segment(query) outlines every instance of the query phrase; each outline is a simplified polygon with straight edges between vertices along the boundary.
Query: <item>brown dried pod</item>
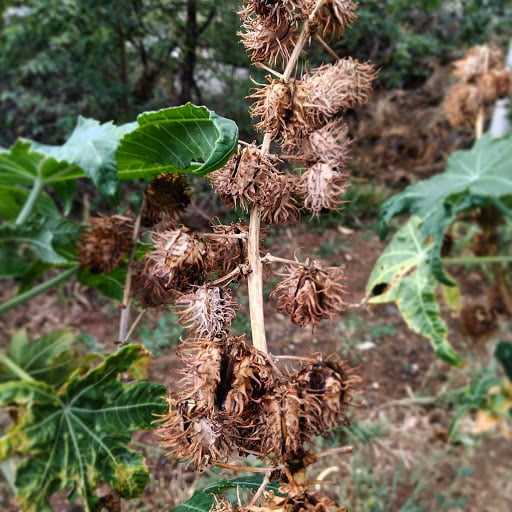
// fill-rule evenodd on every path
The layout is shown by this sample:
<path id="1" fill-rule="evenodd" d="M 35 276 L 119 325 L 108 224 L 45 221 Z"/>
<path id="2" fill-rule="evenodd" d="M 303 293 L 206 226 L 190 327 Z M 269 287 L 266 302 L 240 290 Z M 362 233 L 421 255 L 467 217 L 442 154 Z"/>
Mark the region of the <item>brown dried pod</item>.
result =
<path id="1" fill-rule="evenodd" d="M 174 300 L 176 293 L 176 289 L 172 286 L 168 286 L 167 279 L 155 276 L 152 272 L 150 266 L 145 266 L 143 262 L 136 262 L 133 267 L 132 281 L 133 279 L 132 295 L 139 303 L 144 308 L 155 308 L 164 306 L 170 304 Z"/>
<path id="2" fill-rule="evenodd" d="M 506 69 L 494 69 L 482 75 L 478 80 L 477 85 L 478 89 L 486 103 L 494 102 L 496 99 L 509 96 L 512 92 L 512 73 Z"/>
<path id="3" fill-rule="evenodd" d="M 210 179 L 217 192 L 227 205 L 239 205 L 247 212 L 249 201 L 261 207 L 264 221 L 269 223 L 280 224 L 289 222 L 297 219 L 299 214 L 294 197 L 297 185 L 296 179 L 293 175 L 285 174 L 278 170 L 276 166 L 280 160 L 275 155 L 263 154 L 257 146 L 253 144 L 240 150 L 237 156 L 232 158 L 223 169 L 211 173 Z"/>
<path id="4" fill-rule="evenodd" d="M 451 126 L 462 128 L 473 128 L 477 118 L 479 110 L 484 104 L 484 99 L 477 86 L 463 83 L 465 84 L 455 84 L 449 90 L 444 103 L 446 117 Z"/>
<path id="5" fill-rule="evenodd" d="M 170 400 L 170 413 L 162 418 L 163 424 L 158 427 L 157 432 L 161 439 L 161 443 L 164 448 L 169 450 L 168 454 L 183 461 L 187 462 L 199 471 L 214 461 L 227 462 L 232 451 L 232 444 L 231 437 L 227 431 L 222 418 L 216 414 L 208 415 L 202 414 L 194 409 L 194 405 L 184 400 L 180 401 Z"/>
<path id="6" fill-rule="evenodd" d="M 347 179 L 346 175 L 334 169 L 328 163 L 318 162 L 303 173 L 300 180 L 299 193 L 304 197 L 304 206 L 311 211 L 313 215 L 318 216 L 324 210 L 336 210 L 343 202 L 342 198 L 348 185 Z"/>
<path id="7" fill-rule="evenodd" d="M 303 327 L 311 324 L 313 328 L 323 319 L 328 319 L 345 309 L 345 304 L 343 300 L 345 289 L 342 283 L 344 277 L 342 268 L 336 267 L 322 268 L 319 262 L 307 259 L 305 264 L 294 267 L 286 267 L 286 277 L 274 289 L 271 294 L 271 298 L 277 299 L 277 311 L 286 311 L 290 316 L 293 324 Z"/>
<path id="8" fill-rule="evenodd" d="M 299 386 L 300 396 L 303 401 L 304 417 L 307 421 L 308 428 L 314 435 L 324 435 L 338 424 L 348 425 L 349 421 L 346 415 L 345 410 L 352 405 L 351 394 L 359 389 L 357 387 L 362 381 L 360 377 L 352 373 L 352 369 L 348 367 L 344 361 L 336 362 L 330 359 L 320 359 L 313 363 L 308 363 L 298 370 L 296 377 Z"/>
<path id="9" fill-rule="evenodd" d="M 350 141 L 348 137 L 348 128 L 347 124 L 339 120 L 335 120 L 320 128 L 309 133 L 299 144 L 299 150 L 297 153 L 297 157 L 304 161 L 306 165 L 310 166 L 318 162 L 323 162 L 327 163 L 336 170 L 341 170 L 347 165 L 350 159 Z"/>
<path id="10" fill-rule="evenodd" d="M 228 235 L 224 237 L 213 238 L 211 243 L 212 245 L 213 259 L 218 263 L 220 262 L 222 271 L 225 276 L 236 268 L 246 263 L 247 259 L 247 243 L 249 228 L 240 222 L 229 225 L 212 224 L 212 229 L 215 234 L 220 235 Z M 246 238 L 240 238 L 230 237 L 230 235 L 246 235 Z"/>
<path id="11" fill-rule="evenodd" d="M 303 89 L 302 94 L 294 94 L 294 111 L 297 115 L 295 120 L 303 125 L 303 131 L 307 133 L 312 130 L 317 129 L 327 124 L 335 117 L 350 109 L 363 105 L 369 100 L 372 90 L 372 83 L 376 76 L 373 66 L 368 63 L 363 63 L 351 58 L 339 59 L 335 64 L 324 65 L 312 71 L 310 75 L 305 76 L 298 87 Z"/>
<path id="12" fill-rule="evenodd" d="M 291 489 L 285 497 L 277 496 L 271 491 L 265 493 L 265 499 L 261 506 L 251 506 L 243 508 L 243 512 L 311 512 L 338 512 L 343 509 L 338 507 L 334 501 L 326 497 L 317 497 L 316 493 L 306 490 L 301 489 L 299 490 Z"/>
<path id="13" fill-rule="evenodd" d="M 280 60 L 283 61 L 289 58 L 289 49 L 292 48 L 296 40 L 296 24 L 287 17 L 282 16 L 277 18 L 273 17 L 263 18 L 250 18 L 245 21 L 243 25 L 244 31 L 240 33 L 245 50 L 249 53 L 250 57 L 253 62 L 259 62 L 268 61 L 273 64 Z"/>
<path id="14" fill-rule="evenodd" d="M 318 11 L 314 22 L 321 27 L 324 35 L 330 35 L 337 32 L 340 38 L 342 36 L 351 23 L 353 23 L 357 17 L 355 11 L 357 7 L 357 3 L 351 1 L 341 0 L 325 0 Z"/>
<path id="15" fill-rule="evenodd" d="M 92 273 L 107 273 L 111 272 L 113 268 L 119 266 L 123 257 L 130 251 L 133 245 L 133 239 L 134 221 L 131 217 L 119 215 L 105 217 L 91 217 L 88 221 L 89 226 L 85 228 L 84 232 L 78 240 L 79 260 L 80 266 L 90 268 Z"/>
<path id="16" fill-rule="evenodd" d="M 148 253 L 145 258 L 145 272 L 164 280 L 166 286 L 178 290 L 185 290 L 202 279 L 204 273 L 209 270 L 210 260 L 207 246 L 193 234 L 189 234 L 185 228 L 175 230 L 159 231 L 153 233 L 154 250 Z"/>
<path id="17" fill-rule="evenodd" d="M 145 191 L 144 207 L 142 213 L 142 223 L 146 226 L 155 224 L 166 218 L 172 222 L 176 222 L 180 215 L 191 202 L 188 190 L 188 183 L 185 177 L 180 175 L 168 173 L 160 175 L 148 184 Z"/>
<path id="18" fill-rule="evenodd" d="M 180 296 L 176 301 L 175 305 L 177 311 L 180 316 L 180 322 L 186 325 L 190 329 L 194 330 L 196 336 L 204 338 L 212 338 L 221 333 L 221 331 L 230 326 L 236 315 L 235 310 L 235 304 L 232 300 L 231 292 L 227 289 L 223 289 L 215 286 L 203 285 L 191 292 Z"/>
<path id="19" fill-rule="evenodd" d="M 463 334 L 467 335 L 474 340 L 489 338 L 493 333 L 497 327 L 496 311 L 488 309 L 483 305 L 479 304 L 467 304 L 461 309 L 460 316 L 460 329 Z"/>
<path id="20" fill-rule="evenodd" d="M 278 139 L 287 128 L 287 125 L 293 114 L 293 100 L 296 83 L 294 80 L 286 80 L 267 78 L 270 83 L 262 85 L 247 97 L 255 100 L 250 111 L 251 117 L 259 119 L 254 125 L 256 129 L 262 133 L 269 133 L 273 139 Z"/>
<path id="21" fill-rule="evenodd" d="M 221 406 L 226 413 L 228 417 L 236 420 L 235 424 L 238 428 L 246 422 L 252 423 L 250 416 L 252 412 L 247 410 L 248 406 L 258 403 L 262 397 L 274 388 L 274 377 L 273 368 L 267 356 L 252 346 L 245 343 L 243 335 L 229 338 L 226 342 L 226 351 L 230 361 L 228 374 L 224 375 L 224 383 L 228 391 L 222 399 Z"/>
<path id="22" fill-rule="evenodd" d="M 245 0 L 246 5 L 239 10 L 238 13 L 243 21 L 255 16 L 262 19 L 266 19 L 270 18 L 278 20 L 285 18 L 292 20 L 303 16 L 309 1 L 310 0 Z"/>
<path id="23" fill-rule="evenodd" d="M 470 49 L 464 58 L 453 62 L 454 69 L 453 74 L 465 82 L 471 82 L 476 80 L 491 69 L 503 69 L 503 55 L 501 49 L 487 45 L 480 45 Z"/>

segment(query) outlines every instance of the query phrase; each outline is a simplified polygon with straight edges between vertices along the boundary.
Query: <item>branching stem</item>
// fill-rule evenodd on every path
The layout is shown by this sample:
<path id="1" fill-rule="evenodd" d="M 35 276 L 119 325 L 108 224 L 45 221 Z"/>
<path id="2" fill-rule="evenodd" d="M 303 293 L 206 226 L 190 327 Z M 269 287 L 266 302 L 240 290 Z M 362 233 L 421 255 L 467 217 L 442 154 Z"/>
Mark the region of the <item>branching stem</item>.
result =
<path id="1" fill-rule="evenodd" d="M 265 323 L 263 305 L 263 283 L 262 262 L 259 254 L 260 246 L 261 212 L 260 206 L 253 204 L 251 209 L 250 218 L 248 246 L 248 259 L 251 271 L 248 277 L 248 291 L 252 338 L 253 346 L 264 353 L 268 353 L 265 329 Z M 304 46 L 311 35 L 317 13 L 322 6 L 325 0 L 318 0 L 317 4 L 304 24 L 302 30 L 288 61 L 282 76 L 282 80 L 287 80 L 292 76 Z M 273 136 L 267 132 L 264 136 L 261 148 L 262 154 L 269 154 Z"/>
<path id="2" fill-rule="evenodd" d="M 122 345 L 126 343 L 128 336 L 131 307 L 131 294 L 133 270 L 133 263 L 135 259 L 137 244 L 140 232 L 142 215 L 145 205 L 145 198 L 144 198 L 138 215 L 135 221 L 132 239 L 132 246 L 127 267 L 127 274 L 126 276 L 121 307 L 121 311 L 118 336 L 118 343 Z"/>

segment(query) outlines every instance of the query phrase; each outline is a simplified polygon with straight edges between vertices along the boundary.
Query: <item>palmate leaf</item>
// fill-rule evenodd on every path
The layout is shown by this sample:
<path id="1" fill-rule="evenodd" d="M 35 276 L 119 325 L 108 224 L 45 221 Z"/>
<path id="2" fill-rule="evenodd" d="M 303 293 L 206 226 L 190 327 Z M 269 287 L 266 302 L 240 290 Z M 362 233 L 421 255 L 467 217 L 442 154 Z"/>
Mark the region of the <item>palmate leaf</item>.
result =
<path id="1" fill-rule="evenodd" d="M 398 231 L 377 261 L 368 281 L 366 290 L 370 304 L 375 304 L 395 302 L 400 312 L 410 328 L 416 332 L 429 339 L 437 355 L 449 364 L 458 365 L 462 364 L 461 358 L 449 343 L 447 337 L 447 327 L 440 314 L 440 309 L 436 301 L 436 290 L 437 282 L 430 269 L 429 263 L 430 253 L 433 249 L 433 243 L 425 244 L 419 230 L 422 221 L 417 217 L 412 217 L 407 224 Z"/>
<path id="2" fill-rule="evenodd" d="M 33 150 L 59 161 L 66 161 L 74 164 L 86 174 L 94 183 L 100 192 L 107 197 L 115 198 L 118 185 L 115 153 L 122 136 L 135 127 L 133 122 L 118 128 L 112 122 L 102 123 L 92 119 L 87 119 L 80 116 L 73 132 L 64 144 L 60 146 L 54 146 L 37 143 L 32 143 Z M 68 204 L 74 193 L 72 180 L 60 181 L 53 180 L 54 187 L 62 200 Z"/>
<path id="3" fill-rule="evenodd" d="M 197 491 L 187 500 L 171 511 L 174 512 L 209 512 L 215 504 L 215 500 L 213 495 L 233 489 L 243 489 L 255 492 L 259 489 L 263 481 L 263 475 L 258 476 L 240 477 L 230 480 L 222 480 L 212 485 Z M 270 481 L 265 488 L 267 490 L 272 490 L 276 495 L 280 495 L 279 490 L 280 484 L 274 481 Z"/>
<path id="4" fill-rule="evenodd" d="M 166 406 L 163 396 L 167 394 L 164 386 L 154 383 L 123 384 L 116 379 L 119 374 L 127 370 L 144 355 L 139 345 L 127 345 L 83 376 L 75 372 L 60 390 L 39 381 L 17 381 L 0 384 L 0 405 L 16 405 L 20 408 L 17 421 L 0 441 L 0 456 L 4 458 L 16 453 L 29 456 L 23 458 L 17 467 L 15 480 L 17 502 L 23 512 L 50 512 L 49 498 L 58 490 L 68 490 L 72 496 L 82 494 L 87 512 L 97 511 L 99 500 L 94 491 L 100 480 L 115 489 L 125 498 L 130 498 L 141 494 L 148 479 L 148 471 L 141 455 L 127 448 L 134 430 L 151 428 L 156 415 L 164 414 Z"/>
<path id="5" fill-rule="evenodd" d="M 486 132 L 470 150 L 454 152 L 449 158 L 446 171 L 429 179 L 421 181 L 408 187 L 402 192 L 393 196 L 384 203 L 381 212 L 380 236 L 385 236 L 387 222 L 396 215 L 407 213 L 418 216 L 422 219 L 420 234 L 422 240 L 426 241 L 429 237 L 433 238 L 434 244 L 429 260 L 430 267 L 437 278 L 448 284 L 453 282 L 443 273 L 440 253 L 445 231 L 459 212 L 478 206 L 494 204 L 507 215 L 512 215 L 505 202 L 512 196 L 512 135 L 499 139 L 494 139 Z"/>
<path id="6" fill-rule="evenodd" d="M 238 129 L 233 121 L 219 116 L 205 107 L 188 104 L 142 114 L 138 118 L 138 128 L 124 136 L 120 143 L 116 156 L 119 179 L 150 178 L 161 173 L 173 172 L 188 173 L 202 176 L 222 167 L 236 150 L 238 142 Z"/>
<path id="7" fill-rule="evenodd" d="M 71 348 L 76 338 L 75 332 L 71 329 L 58 329 L 31 342 L 29 341 L 26 329 L 20 329 L 13 334 L 7 353 L 0 360 L 0 383 L 16 380 L 20 378 L 12 368 L 19 369 L 34 379 L 56 387 L 60 386 L 81 363 L 80 359 L 75 355 Z"/>

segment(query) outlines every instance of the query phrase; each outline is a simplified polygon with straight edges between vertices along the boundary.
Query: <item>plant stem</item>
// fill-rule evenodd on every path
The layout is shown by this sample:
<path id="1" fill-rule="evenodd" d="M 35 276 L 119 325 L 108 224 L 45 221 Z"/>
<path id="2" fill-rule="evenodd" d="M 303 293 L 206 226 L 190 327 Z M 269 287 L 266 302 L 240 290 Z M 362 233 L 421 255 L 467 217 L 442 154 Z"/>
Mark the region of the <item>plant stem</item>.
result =
<path id="1" fill-rule="evenodd" d="M 248 260 L 251 271 L 248 276 L 248 291 L 250 318 L 251 322 L 252 341 L 255 348 L 263 352 L 268 353 L 265 330 L 265 323 L 263 305 L 263 276 L 261 259 L 259 254 L 260 238 L 261 211 L 260 206 L 254 204 L 251 209 L 250 217 L 248 247 Z M 282 80 L 288 80 L 291 76 L 295 69 L 300 55 L 307 40 L 310 36 L 314 20 L 318 11 L 323 4 L 325 0 L 318 0 L 314 9 L 304 24 L 300 35 L 284 70 Z M 261 154 L 269 153 L 272 140 L 271 134 L 266 132 L 261 147 Z"/>
<path id="2" fill-rule="evenodd" d="M 21 294 L 16 296 L 0 305 L 0 315 L 19 305 L 48 290 L 54 286 L 67 279 L 79 269 L 78 265 L 74 265 L 66 271 L 43 283 Z"/>
<path id="3" fill-rule="evenodd" d="M 36 202 L 40 195 L 44 187 L 44 183 L 42 179 L 38 177 L 34 182 L 34 185 L 30 192 L 29 196 L 17 218 L 14 225 L 18 226 L 22 225 L 28 218 L 32 212 Z"/>
<path id="4" fill-rule="evenodd" d="M 21 380 L 27 382 L 36 382 L 36 380 L 27 373 L 17 364 L 13 361 L 6 355 L 0 355 L 0 363 L 2 363 Z"/>
<path id="5" fill-rule="evenodd" d="M 490 263 L 512 263 L 512 256 L 500 255 L 494 256 L 478 256 L 464 257 L 442 258 L 442 264 L 465 264 L 474 265 Z"/>
<path id="6" fill-rule="evenodd" d="M 118 341 L 121 345 L 125 344 L 128 337 L 131 307 L 131 297 L 130 299 L 132 284 L 132 268 L 136 253 L 137 243 L 139 237 L 141 224 L 142 213 L 145 206 L 145 198 L 144 198 L 138 215 L 135 221 L 132 240 L 133 245 L 130 254 L 127 269 L 127 273 L 123 293 L 123 298 L 121 306 L 121 311 L 118 336 Z"/>

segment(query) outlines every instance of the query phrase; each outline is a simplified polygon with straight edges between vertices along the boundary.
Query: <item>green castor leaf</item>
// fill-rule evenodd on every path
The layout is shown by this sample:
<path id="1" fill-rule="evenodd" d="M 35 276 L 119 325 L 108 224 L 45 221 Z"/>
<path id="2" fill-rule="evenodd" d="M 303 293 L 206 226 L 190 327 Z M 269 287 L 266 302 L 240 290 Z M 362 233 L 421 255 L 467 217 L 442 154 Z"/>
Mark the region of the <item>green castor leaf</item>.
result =
<path id="1" fill-rule="evenodd" d="M 138 127 L 124 136 L 119 145 L 116 155 L 119 179 L 151 178 L 161 173 L 187 173 L 203 176 L 222 167 L 236 150 L 238 143 L 238 128 L 233 121 L 219 116 L 203 106 L 196 106 L 189 103 L 185 105 L 142 114 L 138 118 Z"/>
<path id="2" fill-rule="evenodd" d="M 402 316 L 410 328 L 421 335 L 429 339 L 437 355 L 449 364 L 460 366 L 462 362 L 460 357 L 449 343 L 447 337 L 447 326 L 441 317 L 440 310 L 436 300 L 436 290 L 437 282 L 430 269 L 429 264 L 430 253 L 433 249 L 433 243 L 425 244 L 419 230 L 422 221 L 417 217 L 412 217 L 407 224 L 398 231 L 377 261 L 368 281 L 366 289 L 370 304 L 377 304 L 395 302 Z"/>
<path id="3" fill-rule="evenodd" d="M 23 512 L 51 512 L 50 497 L 59 490 L 69 490 L 71 495 L 81 494 L 88 512 L 97 511 L 99 499 L 95 492 L 98 482 L 104 482 L 116 490 L 125 498 L 132 498 L 141 494 L 148 480 L 148 471 L 141 455 L 127 448 L 134 430 L 151 428 L 156 416 L 164 414 L 167 408 L 165 400 L 166 388 L 159 384 L 147 382 L 123 384 L 117 378 L 120 373 L 126 371 L 144 355 L 139 345 L 127 345 L 84 375 L 76 371 L 59 390 L 40 381 L 24 380 L 0 384 L 0 405 L 18 406 L 17 421 L 0 440 L 0 459 L 15 454 L 23 456 L 16 470 L 15 482 L 17 502 Z"/>

